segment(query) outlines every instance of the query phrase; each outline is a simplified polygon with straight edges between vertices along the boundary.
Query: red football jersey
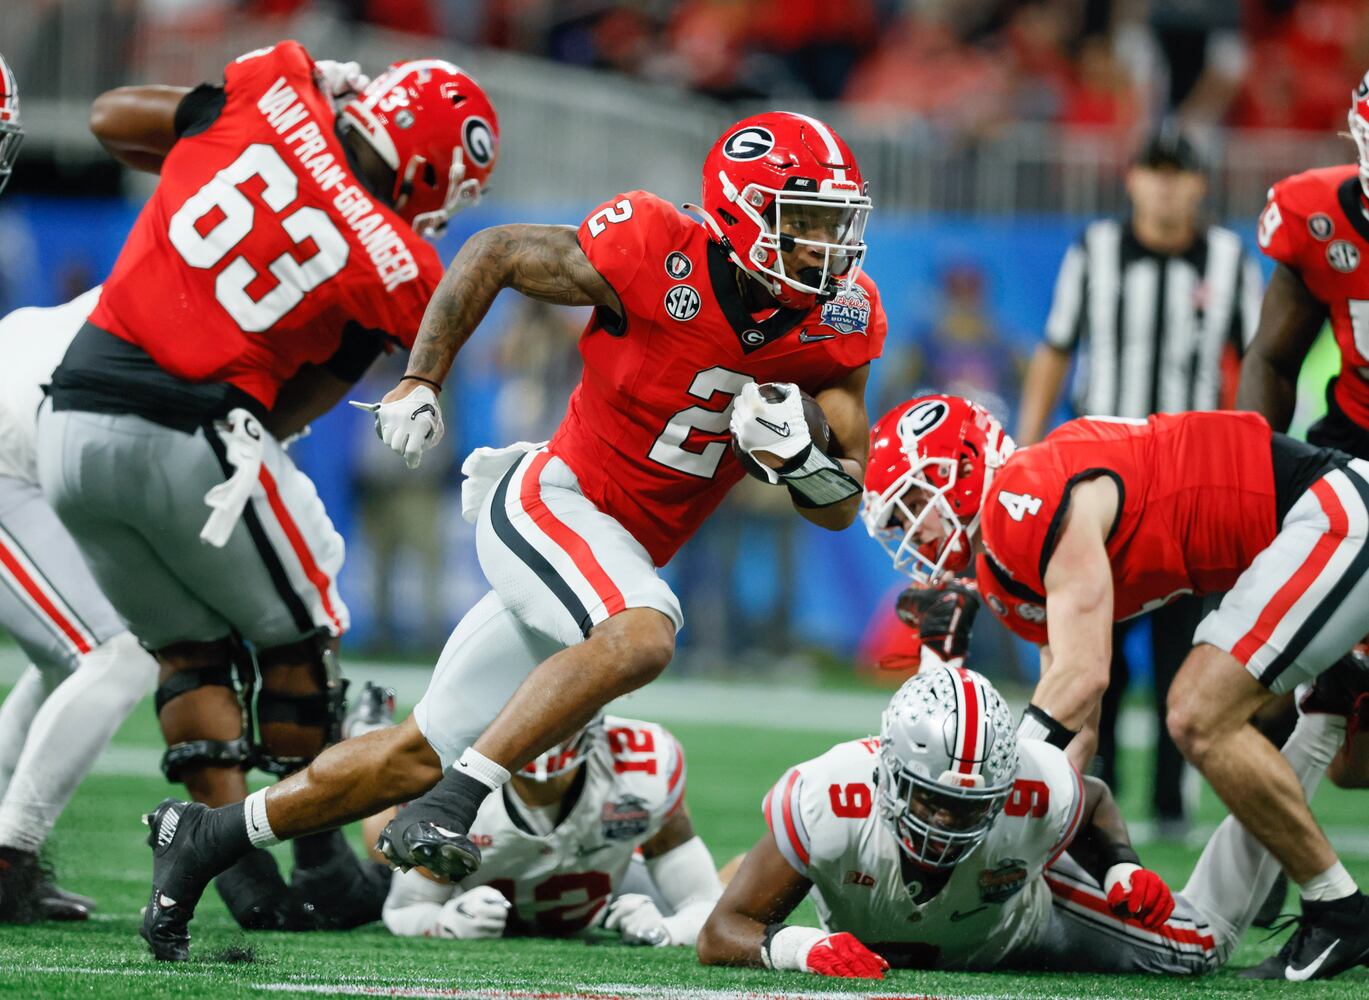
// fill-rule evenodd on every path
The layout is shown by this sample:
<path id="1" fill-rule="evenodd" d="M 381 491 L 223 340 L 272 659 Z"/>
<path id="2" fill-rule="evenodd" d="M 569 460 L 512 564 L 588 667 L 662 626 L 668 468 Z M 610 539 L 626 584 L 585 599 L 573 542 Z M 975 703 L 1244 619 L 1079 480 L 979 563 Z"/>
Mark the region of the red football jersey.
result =
<path id="1" fill-rule="evenodd" d="M 1120 495 L 1120 511 L 1106 543 L 1113 574 L 1115 620 L 1121 620 L 1155 609 L 1184 594 L 1225 592 L 1278 531 L 1270 428 L 1261 416 L 1249 412 L 1217 411 L 1152 416 L 1143 422 L 1090 418 L 1069 421 L 1037 444 L 1014 453 L 994 478 L 984 500 L 980 529 L 985 552 L 977 560 L 977 580 L 988 605 L 1014 632 L 1035 643 L 1047 642 L 1044 575 L 1065 513 L 1070 489 L 1084 479 L 1106 474 L 1116 482 Z"/>
<path id="2" fill-rule="evenodd" d="M 1341 371 L 1334 390 L 1336 401 L 1352 422 L 1369 429 L 1369 220 L 1364 215 L 1358 167 L 1348 165 L 1308 171 L 1280 181 L 1270 190 L 1269 201 L 1259 220 L 1258 243 L 1266 255 L 1298 272 L 1309 291 L 1326 305 L 1341 357 Z"/>
<path id="3" fill-rule="evenodd" d="M 167 155 L 156 190 L 142 210 L 104 288 L 90 322 L 144 349 L 165 371 L 189 382 L 229 382 L 271 408 L 280 385 L 307 362 L 323 363 L 338 350 L 344 326 L 354 322 L 411 346 L 424 309 L 443 272 L 438 256 L 396 214 L 369 196 L 351 171 L 335 131 L 333 106 L 314 83 L 312 58 L 299 43 L 288 41 L 242 57 L 226 68 L 223 109 L 203 131 L 187 130 Z"/>
<path id="4" fill-rule="evenodd" d="M 616 292 L 627 315 L 621 326 L 598 311 L 579 340 L 584 372 L 549 448 L 575 471 L 586 497 L 625 526 L 658 564 L 663 566 L 745 473 L 731 452 L 729 422 L 732 399 L 747 382 L 792 382 L 814 395 L 880 355 L 887 324 L 874 282 L 862 272 L 856 287 L 806 312 L 781 310 L 767 317 L 753 316 L 742 303 L 735 270 L 701 224 L 653 194 L 635 190 L 615 197 L 591 213 L 579 228 L 579 242 L 590 261 Z"/>

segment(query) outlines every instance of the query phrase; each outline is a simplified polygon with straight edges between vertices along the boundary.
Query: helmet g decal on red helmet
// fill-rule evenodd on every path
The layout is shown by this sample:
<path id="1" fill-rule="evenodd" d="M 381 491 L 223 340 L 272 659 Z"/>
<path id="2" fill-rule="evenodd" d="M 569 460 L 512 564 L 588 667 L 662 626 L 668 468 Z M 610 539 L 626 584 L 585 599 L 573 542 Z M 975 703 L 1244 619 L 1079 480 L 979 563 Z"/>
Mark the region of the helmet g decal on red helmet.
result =
<path id="1" fill-rule="evenodd" d="M 888 412 L 873 426 L 861 516 L 868 532 L 888 551 L 897 569 L 922 582 L 936 582 L 943 574 L 960 572 L 969 566 L 983 499 L 995 474 L 1016 447 L 994 416 L 980 405 L 956 396 L 930 395 L 908 400 Z"/>
<path id="2" fill-rule="evenodd" d="M 851 149 L 823 122 L 802 114 L 773 112 L 742 119 L 724 132 L 711 149 L 704 162 L 702 215 L 716 241 L 727 250 L 732 261 L 764 286 L 786 308 L 810 308 L 820 299 L 829 299 L 857 279 L 866 249 L 864 231 L 872 205 Z M 813 264 L 790 271 L 784 256 L 799 248 L 809 249 Z"/>
<path id="3" fill-rule="evenodd" d="M 435 238 L 441 235 L 452 214 L 477 202 L 497 161 L 499 138 L 497 115 L 489 98 L 473 78 L 448 61 L 429 59 L 396 63 L 370 83 L 361 95 L 342 109 L 342 120 L 357 128 L 395 174 L 395 189 L 387 193 L 394 210 L 422 236 Z"/>
<path id="4" fill-rule="evenodd" d="M 1357 147 L 1360 179 L 1362 189 L 1365 195 L 1369 198 L 1369 72 L 1366 73 L 1352 93 L 1351 106 L 1347 116 L 1349 132 Z"/>
<path id="5" fill-rule="evenodd" d="M 0 54 L 0 192 L 7 185 L 23 138 L 17 83 L 8 64 Z"/>

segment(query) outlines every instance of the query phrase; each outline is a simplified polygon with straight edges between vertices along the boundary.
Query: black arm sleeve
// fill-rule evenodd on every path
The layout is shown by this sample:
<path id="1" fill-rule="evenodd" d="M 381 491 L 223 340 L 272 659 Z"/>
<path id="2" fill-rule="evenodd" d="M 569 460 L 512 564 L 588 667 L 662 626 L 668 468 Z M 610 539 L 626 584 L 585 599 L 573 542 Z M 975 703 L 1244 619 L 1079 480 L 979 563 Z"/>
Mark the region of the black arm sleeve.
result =
<path id="1" fill-rule="evenodd" d="M 208 129 L 217 119 L 224 107 L 226 100 L 226 90 L 221 86 L 202 83 L 183 97 L 176 109 L 174 120 L 174 130 L 178 139 L 198 134 Z"/>

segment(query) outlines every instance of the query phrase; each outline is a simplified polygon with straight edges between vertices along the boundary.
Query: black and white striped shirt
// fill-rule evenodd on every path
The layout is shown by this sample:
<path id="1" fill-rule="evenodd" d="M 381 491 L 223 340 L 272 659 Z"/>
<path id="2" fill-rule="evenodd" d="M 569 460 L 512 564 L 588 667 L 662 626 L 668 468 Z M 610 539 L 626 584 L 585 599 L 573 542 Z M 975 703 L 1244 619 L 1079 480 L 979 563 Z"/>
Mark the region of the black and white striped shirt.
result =
<path id="1" fill-rule="evenodd" d="M 1045 331 L 1046 343 L 1063 352 L 1080 352 L 1072 394 L 1075 413 L 1141 418 L 1153 413 L 1216 409 L 1220 399 L 1222 354 L 1229 344 L 1241 355 L 1255 332 L 1262 294 L 1262 278 L 1257 261 L 1246 253 L 1237 234 L 1223 227 L 1209 226 L 1184 253 L 1172 256 L 1149 251 L 1137 241 L 1128 222 L 1110 219 L 1092 223 L 1062 262 Z"/>

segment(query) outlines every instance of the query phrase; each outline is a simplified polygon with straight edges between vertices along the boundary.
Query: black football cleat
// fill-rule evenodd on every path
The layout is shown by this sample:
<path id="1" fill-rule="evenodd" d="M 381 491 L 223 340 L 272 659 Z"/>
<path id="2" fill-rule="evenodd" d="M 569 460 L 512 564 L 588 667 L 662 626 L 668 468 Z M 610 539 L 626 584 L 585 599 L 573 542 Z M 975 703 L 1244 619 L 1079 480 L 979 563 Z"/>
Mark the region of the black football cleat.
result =
<path id="1" fill-rule="evenodd" d="M 231 915 L 244 930 L 293 930 L 299 922 L 299 915 L 290 898 L 290 894 L 273 855 L 264 850 L 254 849 L 213 879 L 215 887 Z"/>
<path id="2" fill-rule="evenodd" d="M 195 841 L 196 830 L 209 810 L 205 805 L 167 798 L 152 812 L 141 817 L 150 830 L 146 841 L 153 850 L 153 874 L 150 900 L 144 912 L 140 933 L 147 942 L 158 961 L 185 961 L 189 959 L 190 936 L 188 926 L 198 902 L 209 881 L 218 872 L 206 863 Z"/>
<path id="3" fill-rule="evenodd" d="M 1331 978 L 1355 966 L 1369 963 L 1369 900 L 1358 891 L 1352 899 L 1321 903 L 1304 900 L 1302 916 L 1293 918 L 1299 926 L 1277 954 L 1267 959 L 1259 965 L 1241 972 L 1240 978 L 1291 981 L 1295 982 Z"/>
<path id="4" fill-rule="evenodd" d="M 52 882 L 47 868 L 36 853 L 13 848 L 0 848 L 0 923 L 12 923 L 23 924 L 41 920 L 72 921 L 86 920 L 95 906 L 94 901 L 87 897 L 65 891 Z"/>
<path id="5" fill-rule="evenodd" d="M 65 890 L 44 878 L 38 903 L 42 919 L 54 921 L 83 921 L 89 919 L 90 914 L 96 907 L 95 901 L 89 897 Z"/>
<path id="6" fill-rule="evenodd" d="M 369 859 L 359 859 L 349 848 L 346 855 L 339 854 L 329 858 L 323 865 L 307 868 L 296 867 L 291 880 L 291 894 L 303 915 L 302 929 L 317 930 L 346 930 L 380 920 L 391 882 L 389 867 Z"/>
<path id="7" fill-rule="evenodd" d="M 416 815 L 415 803 L 401 808 L 379 836 L 376 847 L 394 866 L 406 871 L 418 866 L 456 883 L 478 869 L 482 861 L 479 849 L 463 831 L 451 829 L 440 820 L 429 820 Z"/>

